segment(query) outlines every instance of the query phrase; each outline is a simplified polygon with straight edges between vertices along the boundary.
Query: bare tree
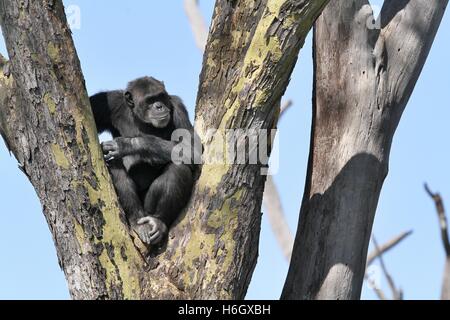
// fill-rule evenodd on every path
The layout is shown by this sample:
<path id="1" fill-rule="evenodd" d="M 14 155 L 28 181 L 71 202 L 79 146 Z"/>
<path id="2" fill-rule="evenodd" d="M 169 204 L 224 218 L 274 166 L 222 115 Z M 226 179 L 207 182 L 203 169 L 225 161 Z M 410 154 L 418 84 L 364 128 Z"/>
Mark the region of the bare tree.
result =
<path id="1" fill-rule="evenodd" d="M 438 193 L 433 193 L 429 187 L 425 184 L 425 190 L 435 203 L 436 211 L 438 215 L 440 231 L 443 244 L 446 256 L 446 260 L 443 280 L 441 296 L 441 300 L 450 300 L 450 245 L 448 229 L 448 224 L 443 202 L 441 195 Z"/>
<path id="2" fill-rule="evenodd" d="M 3 71 L 0 75 L 0 132 L 39 196 L 47 222 L 52 232 L 60 264 L 66 275 L 71 296 L 76 299 L 117 299 L 128 298 L 143 299 L 156 298 L 239 299 L 244 297 L 256 262 L 260 226 L 261 206 L 265 177 L 260 174 L 261 165 L 204 164 L 189 206 L 170 234 L 168 246 L 161 255 L 148 257 L 146 248 L 129 232 L 103 160 L 78 59 L 60 0 L 27 1 L 13 0 L 0 0 L 0 21 L 11 61 L 1 60 Z M 284 93 L 301 47 L 312 24 L 328 0 L 286 0 L 238 1 L 217 0 L 205 52 L 196 109 L 196 128 L 202 139 L 207 157 L 213 152 L 219 138 L 206 135 L 209 128 L 223 130 L 236 128 L 255 129 L 270 129 L 275 127 L 279 111 L 279 101 Z"/>
<path id="3" fill-rule="evenodd" d="M 407 0 L 385 1 L 380 15 L 379 26 L 375 23 L 372 10 L 368 0 L 331 0 L 316 23 L 314 35 L 314 98 L 312 136 L 306 188 L 302 204 L 299 223 L 289 271 L 282 295 L 283 299 L 359 299 L 364 276 L 367 252 L 374 217 L 382 185 L 388 171 L 389 153 L 395 131 L 427 57 L 447 5 L 448 0 Z"/>

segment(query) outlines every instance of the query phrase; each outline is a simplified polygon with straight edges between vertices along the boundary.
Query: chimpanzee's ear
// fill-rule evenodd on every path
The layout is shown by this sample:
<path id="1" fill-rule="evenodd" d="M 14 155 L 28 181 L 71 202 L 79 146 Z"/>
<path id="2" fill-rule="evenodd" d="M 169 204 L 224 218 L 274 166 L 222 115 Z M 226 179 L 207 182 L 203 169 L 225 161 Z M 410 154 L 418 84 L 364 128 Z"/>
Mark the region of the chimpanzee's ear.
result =
<path id="1" fill-rule="evenodd" d="M 134 103 L 133 98 L 131 92 L 127 91 L 124 93 L 124 97 L 127 104 L 130 108 L 133 108 L 134 107 Z"/>

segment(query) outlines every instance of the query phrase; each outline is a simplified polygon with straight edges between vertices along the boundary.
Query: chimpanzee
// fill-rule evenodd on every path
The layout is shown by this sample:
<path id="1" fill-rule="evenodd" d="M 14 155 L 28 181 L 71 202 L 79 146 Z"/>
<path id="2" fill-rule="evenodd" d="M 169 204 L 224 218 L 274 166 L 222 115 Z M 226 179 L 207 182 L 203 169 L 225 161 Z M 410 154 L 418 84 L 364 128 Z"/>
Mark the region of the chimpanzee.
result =
<path id="1" fill-rule="evenodd" d="M 171 140 L 172 132 L 177 129 L 185 129 L 194 135 L 194 128 L 189 120 L 186 108 L 179 97 L 167 94 L 164 83 L 150 77 L 142 77 L 130 82 L 125 90 L 102 92 L 90 97 L 91 105 L 99 134 L 107 130 L 113 135 L 113 140 L 102 143 L 102 147 L 120 203 L 126 214 L 128 222 L 144 243 L 154 245 L 164 239 L 170 226 L 178 216 L 189 200 L 193 186 L 195 165 L 191 164 L 176 164 L 171 160 L 172 151 L 178 142 Z"/>

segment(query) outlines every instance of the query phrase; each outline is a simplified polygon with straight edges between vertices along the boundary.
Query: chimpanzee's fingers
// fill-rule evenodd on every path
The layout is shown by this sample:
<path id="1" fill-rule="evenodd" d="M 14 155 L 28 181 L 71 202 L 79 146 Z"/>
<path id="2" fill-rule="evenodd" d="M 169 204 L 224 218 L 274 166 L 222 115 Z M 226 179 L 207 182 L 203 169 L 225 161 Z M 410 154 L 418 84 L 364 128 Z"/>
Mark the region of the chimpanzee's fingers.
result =
<path id="1" fill-rule="evenodd" d="M 120 153 L 117 151 L 111 151 L 107 153 L 106 156 L 108 160 L 116 159 L 121 158 Z"/>
<path id="2" fill-rule="evenodd" d="M 147 243 L 145 244 L 150 244 L 150 238 L 148 234 L 149 233 L 144 230 L 139 230 L 138 233 L 138 235 L 142 242 Z"/>
<path id="3" fill-rule="evenodd" d="M 114 151 L 116 148 L 116 144 L 112 141 L 106 141 L 108 142 L 103 142 L 101 145 L 104 152 Z"/>
<path id="4" fill-rule="evenodd" d="M 156 234 L 158 232 L 159 232 L 158 228 L 154 225 L 150 224 L 151 228 L 151 231 L 149 231 L 149 235 L 152 236 Z"/>
<path id="5" fill-rule="evenodd" d="M 114 159 L 114 154 L 111 152 L 108 153 L 104 155 L 105 161 L 109 161 L 113 159 Z"/>
<path id="6" fill-rule="evenodd" d="M 150 219 L 148 222 L 148 223 L 152 230 L 152 234 L 154 230 L 158 230 L 158 226 L 157 225 L 153 219 Z"/>
<path id="7" fill-rule="evenodd" d="M 140 218 L 137 222 L 138 225 L 142 225 L 150 222 L 151 221 L 153 220 L 149 217 L 142 217 L 144 218 Z"/>
<path id="8" fill-rule="evenodd" d="M 148 243 L 153 244 L 158 244 L 156 243 L 160 242 L 161 238 L 161 232 L 157 231 L 154 235 L 151 236 L 149 241 L 151 241 Z"/>
<path id="9" fill-rule="evenodd" d="M 106 143 L 107 144 L 102 145 L 102 152 L 110 157 L 120 157 L 120 151 L 118 147 L 115 143 L 110 144 Z"/>

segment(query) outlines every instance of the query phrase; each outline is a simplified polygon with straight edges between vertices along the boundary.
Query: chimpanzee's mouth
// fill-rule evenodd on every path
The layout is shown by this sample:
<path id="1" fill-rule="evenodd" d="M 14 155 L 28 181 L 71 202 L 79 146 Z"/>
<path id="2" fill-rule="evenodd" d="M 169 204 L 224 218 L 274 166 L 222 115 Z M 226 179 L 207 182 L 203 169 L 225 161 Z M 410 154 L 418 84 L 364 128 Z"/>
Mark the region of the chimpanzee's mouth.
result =
<path id="1" fill-rule="evenodd" d="M 154 119 L 160 121 L 168 119 L 168 115 L 160 117 L 154 117 Z"/>

